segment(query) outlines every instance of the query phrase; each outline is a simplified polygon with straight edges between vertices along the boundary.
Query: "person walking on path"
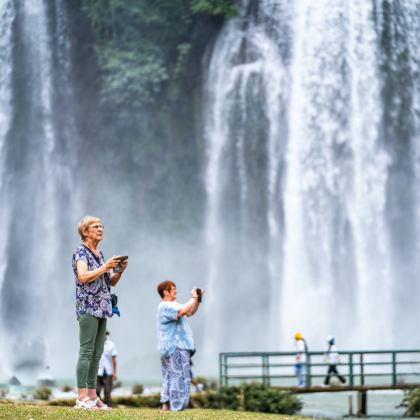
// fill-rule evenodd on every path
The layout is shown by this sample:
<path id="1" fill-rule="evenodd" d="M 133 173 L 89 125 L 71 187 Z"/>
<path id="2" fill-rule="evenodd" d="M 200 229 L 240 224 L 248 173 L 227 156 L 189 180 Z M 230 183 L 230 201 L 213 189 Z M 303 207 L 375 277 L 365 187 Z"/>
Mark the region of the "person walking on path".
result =
<path id="1" fill-rule="evenodd" d="M 99 363 L 99 368 L 97 380 L 97 396 L 100 397 L 100 394 L 103 388 L 104 390 L 104 403 L 110 407 L 111 407 L 112 403 L 111 398 L 111 394 L 113 382 L 117 380 L 116 370 L 117 364 L 117 350 L 115 345 L 112 341 L 107 338 L 110 333 L 108 329 L 106 329 L 106 333 L 103 353 Z"/>
<path id="2" fill-rule="evenodd" d="M 324 385 L 329 386 L 330 376 L 336 375 L 340 381 L 344 384 L 346 383 L 346 379 L 340 375 L 337 369 L 337 364 L 341 363 L 335 342 L 334 336 L 328 336 L 327 340 L 329 347 L 327 355 L 329 366 L 326 378 L 325 377 Z"/>
<path id="3" fill-rule="evenodd" d="M 190 361 L 191 355 L 195 352 L 193 335 L 190 327 L 187 318 L 194 315 L 200 306 L 197 296 L 197 286 L 191 292 L 191 299 L 186 303 L 182 305 L 176 301 L 178 291 L 175 284 L 171 281 L 166 281 L 158 284 L 158 292 L 162 299 L 158 307 L 157 316 L 158 338 L 158 350 L 161 357 L 161 365 L 163 376 L 163 382 L 161 394 L 162 411 L 180 411 L 187 408 L 189 402 L 191 373 L 190 375 Z M 201 294 L 203 295 L 205 291 L 201 288 Z"/>
<path id="4" fill-rule="evenodd" d="M 122 261 L 116 256 L 106 261 L 102 253 L 97 247 L 98 243 L 102 240 L 104 231 L 99 218 L 87 216 L 78 223 L 78 231 L 83 242 L 73 253 L 72 265 L 74 273 L 76 286 L 76 315 L 79 322 L 79 334 L 80 346 L 76 372 L 77 376 L 78 397 L 75 408 L 106 410 L 110 408 L 99 399 L 96 393 L 99 363 L 104 347 L 107 318 L 112 317 L 112 306 L 110 288 L 118 283 L 123 273 L 110 273 L 111 269 L 121 265 L 124 271 L 127 266 L 127 260 Z"/>
<path id="5" fill-rule="evenodd" d="M 306 387 L 307 384 L 306 379 L 306 353 L 308 349 L 306 342 L 300 332 L 296 332 L 294 336 L 295 338 L 295 345 L 297 348 L 297 357 L 295 367 L 295 372 L 298 379 L 298 387 Z"/>

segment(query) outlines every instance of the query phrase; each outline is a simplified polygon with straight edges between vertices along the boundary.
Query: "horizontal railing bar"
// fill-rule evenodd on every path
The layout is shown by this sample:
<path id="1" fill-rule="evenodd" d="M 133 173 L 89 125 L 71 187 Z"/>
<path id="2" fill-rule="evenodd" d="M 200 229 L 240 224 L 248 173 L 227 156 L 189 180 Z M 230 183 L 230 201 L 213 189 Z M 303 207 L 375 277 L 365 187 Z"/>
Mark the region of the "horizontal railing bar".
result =
<path id="1" fill-rule="evenodd" d="M 228 357 L 241 357 L 266 356 L 291 356 L 296 355 L 296 351 L 292 352 L 252 352 L 230 353 L 219 353 L 223 356 Z M 374 351 L 370 350 L 364 351 L 339 351 L 340 354 L 356 355 L 363 354 L 390 354 L 397 353 L 395 354 L 408 353 L 420 353 L 420 350 L 378 350 Z M 324 351 L 309 351 L 305 354 L 312 355 L 323 355 L 327 353 Z"/>
<path id="2" fill-rule="evenodd" d="M 244 368 L 261 367 L 265 366 L 270 367 L 294 367 L 296 363 L 284 364 L 263 364 L 259 363 L 251 364 L 226 364 L 222 363 L 221 365 L 230 368 Z M 352 366 L 359 366 L 388 365 L 393 365 L 393 362 L 367 362 L 365 363 L 353 363 Z M 324 367 L 329 366 L 329 363 L 310 363 L 310 367 Z M 416 364 L 420 364 L 420 361 L 416 362 L 396 362 L 395 365 Z M 339 366 L 349 366 L 351 363 L 340 363 Z"/>
<path id="3" fill-rule="evenodd" d="M 268 378 L 266 377 L 279 379 L 282 378 L 296 378 L 296 375 L 271 375 L 267 376 L 261 375 L 222 375 L 223 378 L 233 379 L 246 378 Z M 380 373 L 376 374 L 355 374 L 352 376 L 365 376 L 363 377 L 369 376 L 373 377 L 380 376 L 392 376 L 392 373 Z M 305 376 L 313 378 L 314 377 L 318 377 L 335 376 L 335 374 L 328 374 L 330 375 L 324 374 L 310 374 L 306 375 Z M 414 374 L 408 373 L 403 373 L 396 375 L 399 376 L 409 376 Z"/>

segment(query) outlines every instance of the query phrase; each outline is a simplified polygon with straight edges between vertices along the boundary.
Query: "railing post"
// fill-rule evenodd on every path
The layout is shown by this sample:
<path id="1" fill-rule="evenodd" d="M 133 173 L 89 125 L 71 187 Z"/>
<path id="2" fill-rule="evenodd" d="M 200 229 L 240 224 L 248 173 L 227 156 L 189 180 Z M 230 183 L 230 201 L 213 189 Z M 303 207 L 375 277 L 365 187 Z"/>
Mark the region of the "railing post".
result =
<path id="1" fill-rule="evenodd" d="M 228 357 L 229 356 L 225 355 L 224 360 L 224 370 L 225 386 L 228 386 L 228 365 L 227 367 L 228 359 L 227 361 Z"/>
<path id="2" fill-rule="evenodd" d="M 270 385 L 269 374 L 268 359 L 268 355 L 264 354 L 262 356 L 262 365 L 263 379 L 263 383 L 265 386 L 269 386 Z"/>
<path id="3" fill-rule="evenodd" d="M 223 386 L 222 377 L 223 379 L 222 368 L 222 363 L 223 357 L 221 353 L 219 355 L 219 386 L 221 387 Z"/>
<path id="4" fill-rule="evenodd" d="M 392 353 L 392 387 L 395 388 L 396 386 L 396 353 L 394 350 Z"/>
<path id="5" fill-rule="evenodd" d="M 360 353 L 360 360 L 361 366 L 360 364 L 361 373 L 360 371 L 361 375 L 361 385 L 364 385 L 364 374 L 363 357 L 363 353 Z"/>
<path id="6" fill-rule="evenodd" d="M 311 385 L 311 370 L 310 355 L 308 352 L 306 355 L 306 368 L 307 384 L 308 389 Z"/>
<path id="7" fill-rule="evenodd" d="M 349 356 L 349 389 L 353 389 L 353 353 L 350 353 Z"/>

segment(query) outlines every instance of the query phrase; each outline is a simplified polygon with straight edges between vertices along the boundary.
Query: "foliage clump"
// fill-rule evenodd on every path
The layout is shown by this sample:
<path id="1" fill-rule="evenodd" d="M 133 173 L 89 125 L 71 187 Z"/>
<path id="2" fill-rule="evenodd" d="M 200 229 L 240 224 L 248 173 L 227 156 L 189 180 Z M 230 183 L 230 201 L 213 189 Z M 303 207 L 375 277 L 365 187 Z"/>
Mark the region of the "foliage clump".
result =
<path id="1" fill-rule="evenodd" d="M 52 389 L 47 387 L 43 385 L 35 388 L 34 399 L 48 400 L 50 397 L 52 393 Z"/>
<path id="2" fill-rule="evenodd" d="M 204 393 L 191 395 L 190 402 L 190 407 L 195 408 L 222 409 L 253 412 L 260 412 L 276 414 L 287 414 L 292 415 L 297 413 L 302 409 L 303 405 L 302 401 L 295 395 L 275 388 L 271 388 L 261 384 L 244 384 L 240 386 L 234 386 L 222 387 L 215 390 L 208 390 Z"/>
<path id="3" fill-rule="evenodd" d="M 239 14 L 233 0 L 83 0 L 83 9 L 90 21 L 96 40 L 95 50 L 102 76 L 102 96 L 105 101 L 114 105 L 138 106 L 155 101 L 164 89 L 163 97 L 176 96 L 178 83 L 190 74 L 187 65 L 194 46 L 200 36 L 200 30 L 204 26 L 200 20 L 203 15 L 212 16 L 224 20 Z"/>
<path id="4" fill-rule="evenodd" d="M 141 384 L 137 384 L 137 383 L 133 385 L 132 390 L 132 394 L 136 395 L 138 394 L 142 394 L 144 389 L 144 386 Z"/>
<path id="5" fill-rule="evenodd" d="M 407 409 L 405 413 L 404 412 L 404 417 L 420 417 L 420 387 L 406 391 L 402 403 L 398 407 L 406 407 Z"/>

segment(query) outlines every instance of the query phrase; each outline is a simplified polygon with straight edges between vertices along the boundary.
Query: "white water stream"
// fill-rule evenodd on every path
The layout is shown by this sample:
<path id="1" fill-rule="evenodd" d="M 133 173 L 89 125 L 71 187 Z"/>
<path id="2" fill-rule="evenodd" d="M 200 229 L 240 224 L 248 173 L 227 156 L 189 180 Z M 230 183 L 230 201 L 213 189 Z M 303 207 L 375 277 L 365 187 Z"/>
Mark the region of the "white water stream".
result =
<path id="1" fill-rule="evenodd" d="M 419 208 L 420 152 L 420 84 L 419 79 L 420 1 L 385 2 L 354 0 L 244 0 L 240 6 L 241 15 L 224 26 L 203 58 L 204 79 L 202 124 L 206 155 L 203 168 L 206 197 L 204 238 L 200 244 L 197 232 L 170 238 L 136 231 L 137 226 L 130 226 L 130 238 L 126 240 L 125 206 L 88 206 L 88 181 L 77 178 L 79 161 L 90 164 L 97 156 L 79 141 L 74 121 L 74 94 L 71 79 L 71 41 L 65 0 L 0 0 L 0 293 L 2 370 L 0 376 L 7 379 L 16 372 L 40 368 L 52 360 L 55 375 L 72 378 L 77 354 L 77 324 L 74 314 L 74 286 L 70 263 L 71 252 L 78 244 L 74 226 L 92 208 L 107 214 L 106 226 L 113 224 L 103 244 L 106 256 L 123 251 L 132 256 L 131 269 L 118 291 L 124 310 L 122 318 L 109 321 L 120 350 L 122 375 L 160 375 L 155 338 L 154 313 L 158 300 L 156 283 L 170 277 L 180 287 L 180 302 L 185 300 L 192 282 L 207 289 L 200 315 L 191 321 L 197 342 L 196 374 L 217 375 L 217 353 L 221 351 L 291 350 L 295 330 L 302 331 L 311 349 L 324 349 L 326 335 L 336 335 L 339 349 L 420 347 L 412 328 L 420 313 L 416 300 L 418 293 Z M 110 191 L 115 197 L 123 197 L 123 192 Z M 149 205 L 135 202 L 132 207 Z"/>
<path id="2" fill-rule="evenodd" d="M 240 18 L 233 20 L 221 32 L 209 53 L 205 89 L 204 134 L 207 146 L 206 184 L 208 197 L 206 233 L 210 265 L 208 288 L 214 291 L 214 301 L 224 302 L 226 292 L 235 303 L 213 315 L 213 336 L 217 331 L 222 340 L 207 340 L 208 352 L 261 349 L 284 350 L 292 348 L 294 331 L 301 330 L 312 348 L 324 348 L 327 335 L 337 335 L 341 349 L 407 347 L 419 345 L 414 338 L 399 342 L 411 326 L 406 314 L 416 315 L 416 305 L 409 295 L 404 303 L 395 295 L 403 278 L 408 290 L 414 282 L 415 263 L 408 267 L 398 260 L 398 246 L 390 234 L 397 231 L 407 209 L 399 202 L 393 208 L 390 184 L 403 181 L 390 171 L 391 164 L 398 166 L 398 157 L 385 142 L 383 117 L 386 76 L 383 71 L 381 39 L 391 18 L 390 43 L 393 49 L 398 41 L 393 25 L 399 22 L 411 42 L 411 71 L 418 74 L 418 39 L 419 3 L 411 1 L 399 6 L 390 2 L 391 16 L 373 1 L 288 1 L 243 2 Z M 414 76 L 415 89 L 412 147 L 418 151 L 418 77 Z M 397 57 L 389 66 L 396 72 L 400 63 Z M 235 315 L 242 317 L 242 326 L 235 322 Z M 396 136 L 391 140 L 396 145 L 403 140 Z M 257 299 L 268 291 L 265 303 Z M 416 151 L 413 166 L 418 168 L 418 155 Z M 232 276 L 232 265 L 236 266 L 238 276 Z M 417 231 L 418 215 L 411 229 Z M 234 294 L 240 294 L 240 301 L 235 301 Z M 408 205 L 417 206 L 415 198 Z M 257 300 L 260 311 L 252 304 Z M 252 226 L 259 226 L 257 235 Z"/>

